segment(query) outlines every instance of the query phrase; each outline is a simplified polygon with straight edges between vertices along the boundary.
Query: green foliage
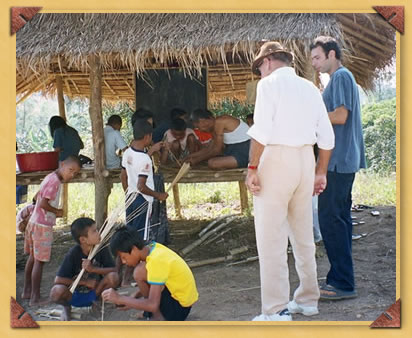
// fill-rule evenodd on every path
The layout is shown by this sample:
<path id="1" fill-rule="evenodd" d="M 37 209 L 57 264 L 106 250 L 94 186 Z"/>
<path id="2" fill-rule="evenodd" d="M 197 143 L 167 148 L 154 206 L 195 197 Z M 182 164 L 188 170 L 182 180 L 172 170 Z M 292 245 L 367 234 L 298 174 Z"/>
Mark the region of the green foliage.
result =
<path id="1" fill-rule="evenodd" d="M 120 102 L 113 105 L 109 104 L 103 105 L 103 117 L 105 125 L 110 116 L 115 114 L 120 116 L 122 119 L 122 126 L 121 133 L 123 138 L 127 143 L 133 139 L 133 129 L 131 123 L 131 118 L 133 114 L 134 110 L 133 109 L 128 102 Z"/>
<path id="2" fill-rule="evenodd" d="M 396 101 L 394 97 L 393 99 L 387 100 L 372 104 L 367 105 L 362 108 L 363 128 L 367 161 L 369 168 L 376 172 L 385 173 L 389 173 L 396 170 Z"/>
<path id="3" fill-rule="evenodd" d="M 254 106 L 250 104 L 246 104 L 241 102 L 237 100 L 231 100 L 227 99 L 222 101 L 218 104 L 211 107 L 210 111 L 217 116 L 224 115 L 230 115 L 237 118 L 245 120 L 247 115 L 253 113 L 254 109 Z"/>
<path id="4" fill-rule="evenodd" d="M 213 195 L 209 198 L 210 203 L 218 203 L 222 202 L 222 198 L 221 193 L 219 190 L 216 190 Z"/>
<path id="5" fill-rule="evenodd" d="M 59 115 L 57 99 L 46 99 L 39 94 L 35 94 L 16 107 L 16 139 L 19 153 L 49 151 L 53 150 L 52 146 L 53 141 L 49 131 L 48 124 L 51 117 L 55 115 Z M 82 139 L 85 146 L 81 153 L 94 159 L 94 153 L 92 141 L 92 132 L 89 111 L 89 104 L 87 100 L 71 99 L 65 97 L 65 104 L 67 124 L 76 129 Z M 129 104 L 124 102 L 113 105 L 104 104 L 102 108 L 103 112 L 103 123 L 105 125 L 110 115 L 117 114 L 121 116 L 123 121 L 123 126 L 121 133 L 127 143 L 132 139 L 131 115 L 133 111 Z"/>

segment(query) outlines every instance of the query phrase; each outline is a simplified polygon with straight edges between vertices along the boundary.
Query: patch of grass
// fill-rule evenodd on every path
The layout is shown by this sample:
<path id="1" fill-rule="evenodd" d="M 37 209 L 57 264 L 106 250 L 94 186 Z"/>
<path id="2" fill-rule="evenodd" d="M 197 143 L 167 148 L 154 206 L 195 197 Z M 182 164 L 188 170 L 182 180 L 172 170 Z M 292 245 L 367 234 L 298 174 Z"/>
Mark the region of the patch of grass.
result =
<path id="1" fill-rule="evenodd" d="M 224 183 L 209 183 L 179 184 L 180 199 L 181 203 L 183 216 L 188 219 L 211 219 L 222 215 L 240 213 L 240 209 L 239 190 L 237 182 L 226 182 Z M 373 206 L 392 205 L 396 205 L 396 174 L 379 174 L 366 170 L 356 174 L 353 190 L 353 204 L 364 204 Z M 73 184 L 69 184 L 69 211 L 67 224 L 71 224 L 76 218 L 84 216 L 94 218 L 94 185 L 91 183 L 77 183 Z M 123 201 L 124 193 L 120 184 L 114 184 L 109 200 L 109 213 Z M 173 194 L 171 193 L 167 201 L 168 217 L 171 219 L 176 219 L 173 200 Z M 37 191 L 40 186 L 30 186 L 27 200 L 31 200 L 33 196 Z M 249 208 L 245 212 L 246 216 L 253 214 L 253 201 L 249 193 Z M 58 219 L 57 225 L 61 226 L 65 225 L 61 219 Z M 20 209 L 23 205 L 19 205 L 16 209 Z"/>
<path id="2" fill-rule="evenodd" d="M 365 170 L 364 170 L 356 174 L 354 185 L 352 193 L 353 204 L 363 204 L 373 206 L 396 205 L 396 173 L 386 174 L 380 174 Z"/>

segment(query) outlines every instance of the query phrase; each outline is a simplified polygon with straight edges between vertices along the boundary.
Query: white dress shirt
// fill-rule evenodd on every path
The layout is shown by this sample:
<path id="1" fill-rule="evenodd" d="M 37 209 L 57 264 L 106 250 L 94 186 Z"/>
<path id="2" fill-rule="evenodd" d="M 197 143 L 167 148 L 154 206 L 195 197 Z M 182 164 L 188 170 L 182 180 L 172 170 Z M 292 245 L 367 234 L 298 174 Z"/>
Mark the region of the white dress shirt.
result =
<path id="1" fill-rule="evenodd" d="M 254 125 L 249 129 L 248 134 L 259 143 L 263 145 L 284 145 L 294 147 L 300 147 L 306 145 L 312 145 L 317 143 L 319 148 L 329 150 L 334 148 L 334 135 L 332 126 L 330 121 L 320 92 L 316 86 L 311 82 L 301 77 L 297 76 L 293 68 L 289 67 L 281 67 L 272 72 L 271 74 L 259 81 L 257 88 L 257 94 L 254 115 Z"/>

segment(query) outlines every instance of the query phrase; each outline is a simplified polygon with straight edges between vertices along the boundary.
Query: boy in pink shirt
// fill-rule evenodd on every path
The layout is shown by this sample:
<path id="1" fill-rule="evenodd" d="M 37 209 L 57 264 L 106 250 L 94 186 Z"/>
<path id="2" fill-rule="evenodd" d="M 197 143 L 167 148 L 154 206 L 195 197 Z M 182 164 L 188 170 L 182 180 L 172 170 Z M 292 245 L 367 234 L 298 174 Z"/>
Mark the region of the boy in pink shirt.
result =
<path id="1" fill-rule="evenodd" d="M 45 177 L 36 196 L 36 204 L 25 231 L 25 238 L 24 247 L 25 253 L 30 255 L 26 263 L 24 283 L 22 299 L 30 299 L 30 305 L 35 305 L 40 303 L 40 286 L 43 266 L 45 262 L 50 261 L 51 249 L 53 238 L 53 233 L 52 229 L 56 222 L 56 217 L 61 217 L 63 214 L 63 210 L 58 208 L 59 202 L 61 183 L 68 183 L 79 171 L 82 165 L 76 156 L 70 156 L 60 163 L 59 168 Z"/>

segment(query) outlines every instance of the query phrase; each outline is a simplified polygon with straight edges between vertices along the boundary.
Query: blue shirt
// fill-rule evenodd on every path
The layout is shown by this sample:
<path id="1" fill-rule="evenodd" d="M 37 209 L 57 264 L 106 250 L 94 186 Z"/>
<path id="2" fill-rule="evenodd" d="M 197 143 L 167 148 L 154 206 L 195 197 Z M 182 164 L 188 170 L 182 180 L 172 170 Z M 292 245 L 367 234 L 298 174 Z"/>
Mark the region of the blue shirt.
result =
<path id="1" fill-rule="evenodd" d="M 339 173 L 355 173 L 361 168 L 366 168 L 365 152 L 360 110 L 360 103 L 358 87 L 352 74 L 346 67 L 340 67 L 332 74 L 329 82 L 323 93 L 323 99 L 328 113 L 333 112 L 337 107 L 344 106 L 348 111 L 348 116 L 345 124 L 341 125 L 333 124 L 333 128 L 335 136 L 335 147 L 329 162 L 328 171 L 335 171 Z"/>
<path id="2" fill-rule="evenodd" d="M 69 126 L 65 127 L 59 128 L 55 130 L 53 138 L 54 142 L 53 144 L 53 148 L 60 148 L 61 150 L 59 154 L 59 161 L 65 160 L 68 156 L 73 155 L 78 156 L 80 149 L 83 149 L 84 145 L 78 133 L 74 128 Z"/>

